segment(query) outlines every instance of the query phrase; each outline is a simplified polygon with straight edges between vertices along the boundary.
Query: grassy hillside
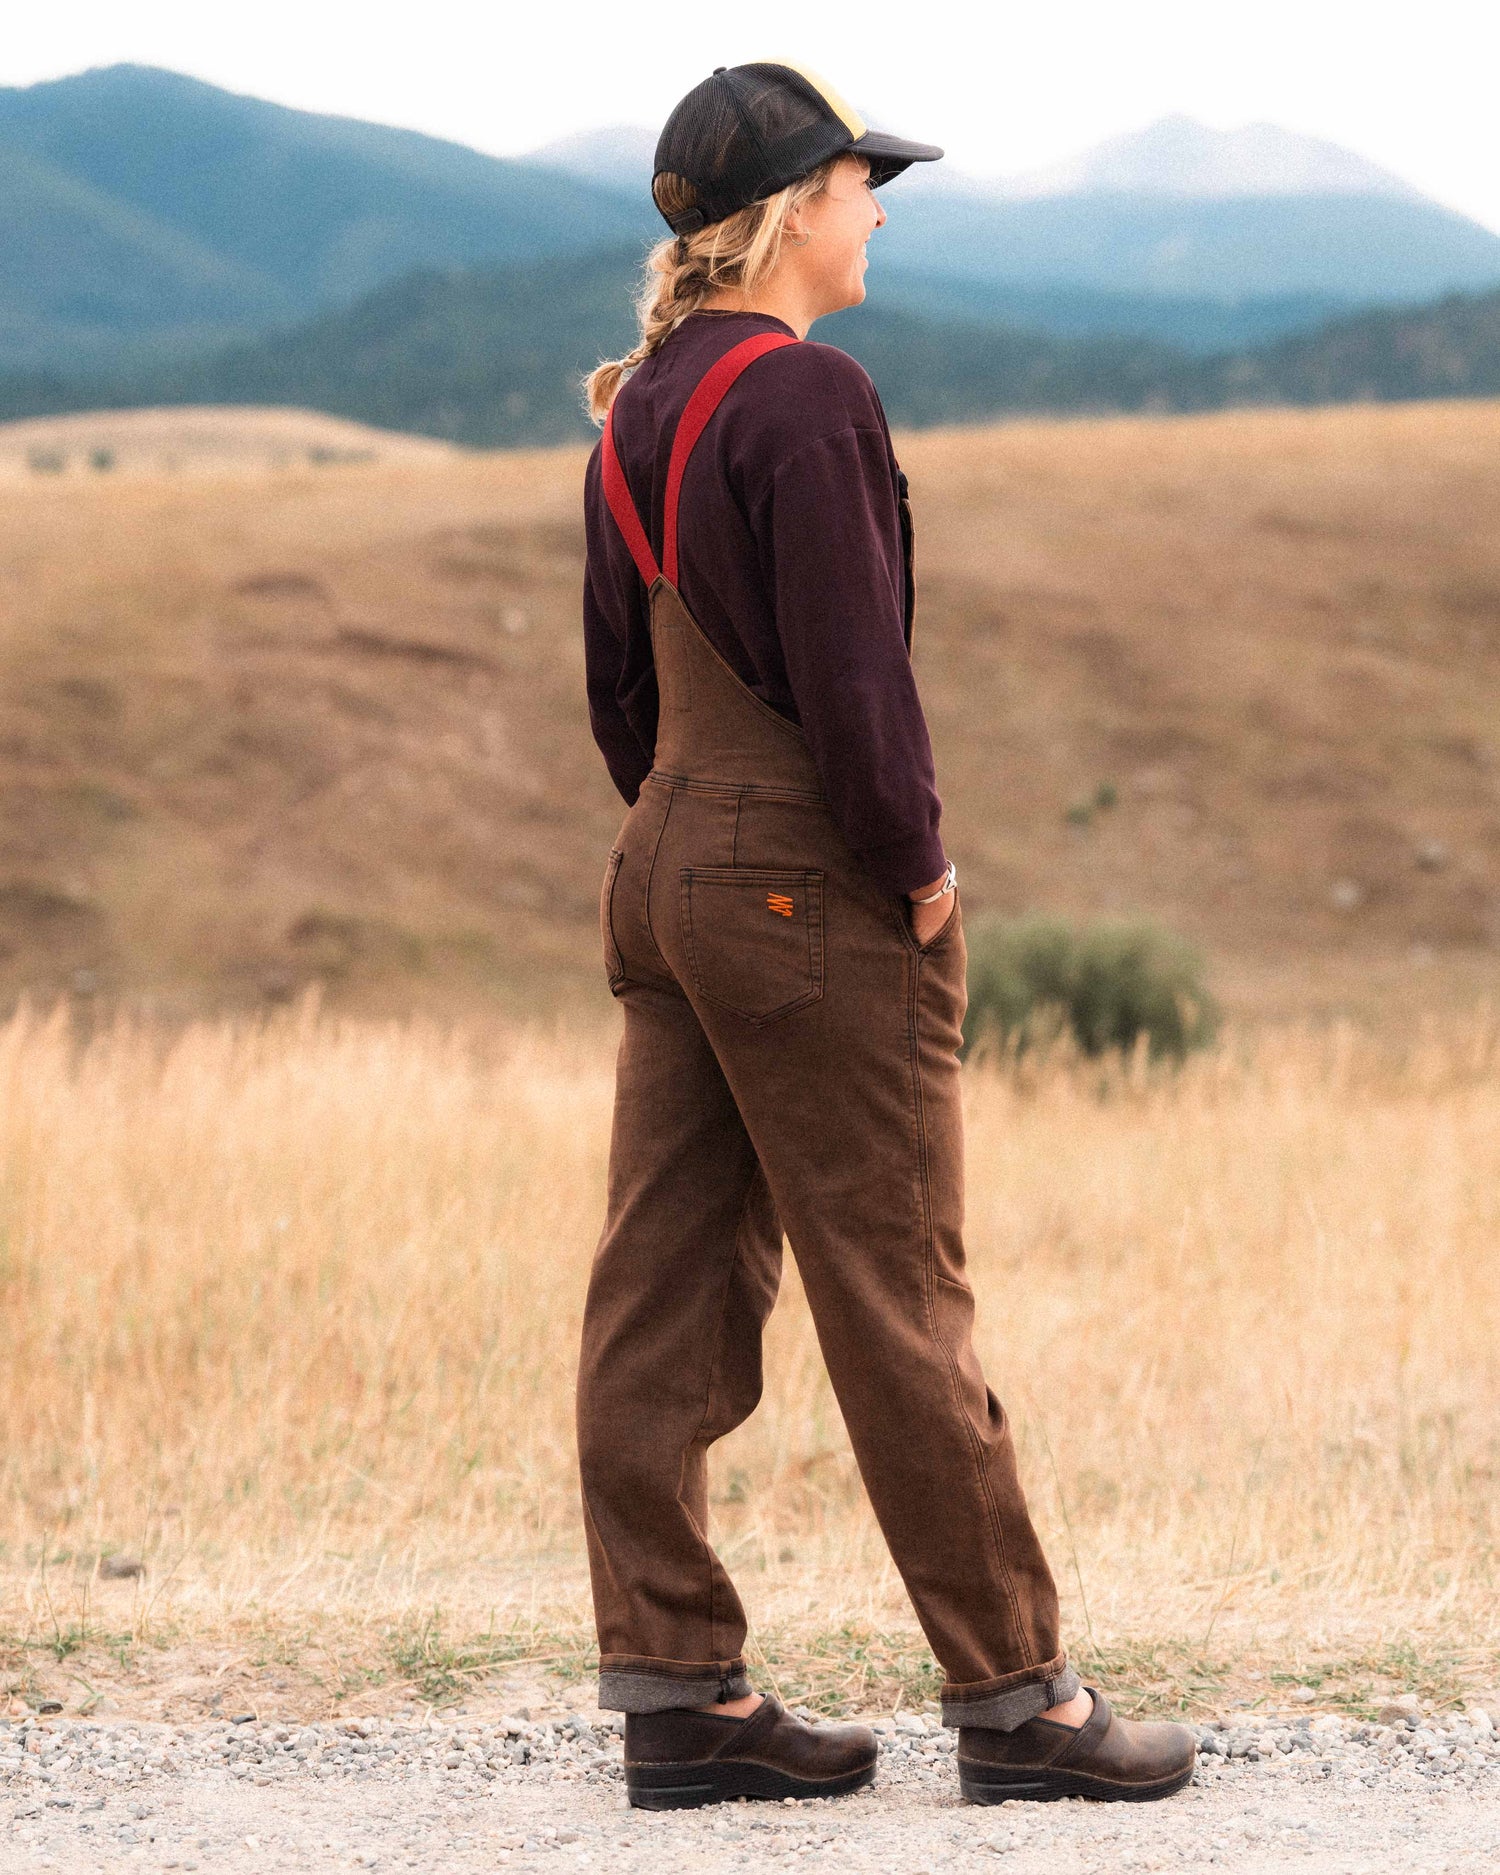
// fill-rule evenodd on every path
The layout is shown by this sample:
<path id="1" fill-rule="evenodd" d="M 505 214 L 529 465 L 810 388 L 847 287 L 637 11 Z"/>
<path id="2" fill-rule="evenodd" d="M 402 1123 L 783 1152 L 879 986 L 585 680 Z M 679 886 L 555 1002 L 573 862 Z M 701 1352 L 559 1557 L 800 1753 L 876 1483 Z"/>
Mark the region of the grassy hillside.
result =
<path id="1" fill-rule="evenodd" d="M 84 1048 L 65 1022 L 0 1024 L 0 1412 L 8 1442 L 0 1483 L 0 1685 L 113 1722 L 304 1718 L 461 1704 L 471 1717 L 586 1704 L 595 1660 L 572 1421 L 580 1312 L 603 1213 L 613 1074 L 610 1032 L 318 1022 L 301 1011 L 191 1025 L 167 1044 L 154 1024 L 112 1026 Z M 1493 1253 L 1500 1168 L 1500 1029 L 1472 1009 L 1408 1052 L 1345 1035 L 1265 1034 L 1196 1061 L 1171 1079 L 1054 1066 L 1022 1076 L 965 1067 L 966 1261 L 977 1295 L 976 1352 L 1007 1398 L 1028 1498 L 1057 1573 L 1070 1655 L 1125 1711 L 1190 1714 L 1284 1701 L 1300 1681 L 1323 1707 L 1369 1716 L 1407 1688 L 1448 1707 L 1500 1683 L 1494 1473 L 1500 1422 L 1500 1262 Z M 757 1677 L 828 1711 L 919 1709 L 939 1680 L 867 1504 L 791 1255 L 765 1341 L 766 1399 L 710 1459 L 710 1528 L 751 1609 Z M 1290 1836 L 1221 1870 L 1420 1870 L 1416 1858 L 1328 1857 Z M 865 1860 L 863 1869 L 1046 1869 L 1040 1856 L 951 1853 Z M 426 1870 L 599 1868 L 560 1852 L 482 1861 L 459 1852 Z M 238 1866 L 348 1871 L 349 1856 L 273 1853 Z M 251 1788 L 240 1817 L 275 1827 L 289 1794 Z M 815 1850 L 743 1861 L 748 1869 L 848 1867 Z M 145 1564 L 145 1582 L 96 1568 L 127 1553 Z M 162 1868 L 166 1822 L 149 1859 L 110 1858 L 117 1869 Z M 1460 1787 L 1448 1800 L 1471 1825 L 1485 1805 Z M 659 1869 L 656 1837 L 622 1871 Z M 1061 1864 L 1139 1868 L 1161 1854 Z M 1208 1868 L 1199 1840 L 1166 1866 Z M 6 1873 L 44 1866 L 33 1838 Z M 39 1789 L 11 1780 L 12 1807 L 35 1805 Z M 235 1867 L 217 1835 L 204 1868 Z M 725 1875 L 727 1847 L 692 1865 Z M 97 1869 L 100 1847 L 62 1868 Z"/>
<path id="2" fill-rule="evenodd" d="M 263 1004 L 320 979 L 336 1000 L 368 1009 L 608 1005 L 597 960 L 597 890 L 603 855 L 623 813 L 587 733 L 578 624 L 580 448 L 550 452 L 367 463 L 321 460 L 256 478 L 108 472 L 17 484 L 0 520 L 0 988 L 143 994 L 172 1009 Z M 1493 984 L 1500 952 L 1500 404 L 1478 403 L 1003 426 L 900 437 L 916 503 L 920 596 L 915 656 L 933 730 L 950 847 L 964 875 L 966 915 L 1044 907 L 1080 917 L 1143 910 L 1204 941 L 1232 1009 L 1405 1008 Z M 1083 811 L 1108 782 L 1118 804 Z"/>
<path id="3" fill-rule="evenodd" d="M 41 475 L 71 483 L 97 481 L 102 476 L 240 475 L 256 478 L 304 467 L 322 468 L 337 464 L 452 460 L 452 446 L 430 438 L 377 429 L 313 411 L 281 408 L 172 407 L 72 413 L 64 416 L 0 424 L 0 482 L 32 481 Z"/>

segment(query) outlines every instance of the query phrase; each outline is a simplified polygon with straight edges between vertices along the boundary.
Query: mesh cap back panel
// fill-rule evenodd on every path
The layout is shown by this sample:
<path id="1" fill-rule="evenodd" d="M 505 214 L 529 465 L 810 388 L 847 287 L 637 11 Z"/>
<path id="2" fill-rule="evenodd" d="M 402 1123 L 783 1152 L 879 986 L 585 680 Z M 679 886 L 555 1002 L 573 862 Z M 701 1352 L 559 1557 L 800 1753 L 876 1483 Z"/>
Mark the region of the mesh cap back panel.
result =
<path id="1" fill-rule="evenodd" d="M 790 184 L 851 143 L 850 131 L 812 84 L 785 66 L 752 64 L 717 73 L 688 93 L 670 117 L 657 145 L 654 168 L 689 183 L 703 219 L 669 213 L 657 193 L 658 204 L 679 232 L 715 221 Z"/>

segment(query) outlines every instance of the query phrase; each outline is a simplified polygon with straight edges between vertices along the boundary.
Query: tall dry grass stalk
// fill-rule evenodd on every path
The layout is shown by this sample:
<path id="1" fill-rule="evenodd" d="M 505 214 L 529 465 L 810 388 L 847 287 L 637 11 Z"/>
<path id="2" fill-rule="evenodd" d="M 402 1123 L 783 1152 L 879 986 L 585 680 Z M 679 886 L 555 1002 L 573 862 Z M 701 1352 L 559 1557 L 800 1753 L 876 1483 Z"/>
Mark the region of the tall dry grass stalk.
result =
<path id="1" fill-rule="evenodd" d="M 266 1022 L 202 1022 L 169 1036 L 126 1020 L 80 1043 L 64 1014 L 18 1013 L 0 1035 L 0 1623 L 23 1636 L 91 1598 L 118 1630 L 160 1623 L 207 1637 L 248 1613 L 297 1619 L 543 1610 L 586 1643 L 587 1613 L 572 1455 L 572 1376 L 580 1302 L 600 1215 L 613 1065 L 609 1038 L 542 1027 L 502 1033 L 329 1021 L 312 1005 Z M 1201 1649 L 1370 1650 L 1433 1634 L 1467 1657 L 1494 1658 L 1500 1420 L 1500 1027 L 1484 1012 L 1396 1052 L 1344 1030 L 1241 1037 L 1175 1075 L 1062 1062 L 968 1067 L 968 1239 L 984 1363 L 1015 1421 L 1023 1463 L 1079 1645 L 1173 1638 Z M 910 1618 L 863 1499 L 794 1277 L 772 1325 L 764 1405 L 716 1454 L 717 1536 L 763 1628 L 823 1630 L 854 1618 L 897 1630 Z M 130 1585 L 87 1585 L 91 1561 L 116 1548 L 140 1552 L 148 1574 Z"/>

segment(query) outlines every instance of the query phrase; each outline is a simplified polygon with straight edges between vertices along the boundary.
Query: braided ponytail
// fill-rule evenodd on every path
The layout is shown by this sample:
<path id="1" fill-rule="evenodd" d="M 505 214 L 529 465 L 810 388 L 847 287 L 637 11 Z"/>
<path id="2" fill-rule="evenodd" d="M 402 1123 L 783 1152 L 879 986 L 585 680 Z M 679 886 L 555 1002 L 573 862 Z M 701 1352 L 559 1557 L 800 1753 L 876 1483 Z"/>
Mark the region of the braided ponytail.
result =
<path id="1" fill-rule="evenodd" d="M 691 234 L 668 237 L 653 247 L 647 256 L 636 306 L 641 335 L 636 347 L 619 359 L 601 362 L 583 381 L 584 400 L 591 419 L 601 425 L 620 387 L 633 370 L 655 352 L 678 325 L 721 288 L 752 293 L 776 264 L 789 212 L 823 192 L 842 154 L 771 196 Z M 695 203 L 690 185 L 675 176 L 659 176 L 653 190 L 661 207 L 670 214 Z"/>

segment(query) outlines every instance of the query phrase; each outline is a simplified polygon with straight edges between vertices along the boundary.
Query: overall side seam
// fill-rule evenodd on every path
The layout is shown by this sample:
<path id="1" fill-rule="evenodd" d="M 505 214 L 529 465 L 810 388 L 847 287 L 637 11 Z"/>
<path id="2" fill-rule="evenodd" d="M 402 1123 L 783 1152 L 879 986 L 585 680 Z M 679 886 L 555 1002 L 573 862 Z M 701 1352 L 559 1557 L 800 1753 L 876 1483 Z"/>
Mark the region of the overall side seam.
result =
<path id="1" fill-rule="evenodd" d="M 712 1411 L 714 1384 L 723 1341 L 724 1325 L 735 1274 L 741 1260 L 745 1223 L 750 1211 L 755 1175 L 753 1171 L 745 1191 L 736 1225 L 733 1252 L 728 1264 L 716 1322 L 707 1378 L 703 1411 L 699 1424 L 688 1444 L 688 1451 L 697 1444 Z M 706 1525 L 699 1528 L 699 1535 L 708 1564 L 710 1635 L 710 1650 L 717 1653 L 717 1582 L 714 1568 L 715 1558 Z M 681 1474 L 679 1474 L 679 1501 L 681 1497 Z"/>
<path id="2" fill-rule="evenodd" d="M 642 923 L 647 937 L 665 975 L 672 977 L 673 973 L 661 949 L 651 924 L 650 911 L 650 894 L 656 868 L 657 858 L 675 802 L 675 788 L 669 783 L 667 804 L 651 852 L 643 888 Z"/>
<path id="3" fill-rule="evenodd" d="M 919 1030 L 922 954 L 920 950 L 910 959 L 911 989 L 908 999 L 908 1041 L 913 1083 L 921 1206 L 924 1304 L 933 1341 L 940 1351 L 948 1374 L 950 1390 L 976 1470 L 977 1481 L 985 1505 L 1001 1580 L 1009 1605 L 1013 1629 L 1025 1648 L 1028 1668 L 1035 1666 L 1001 1532 L 999 1513 L 985 1469 L 982 1450 L 964 1405 L 956 1359 L 938 1332 L 935 1293 L 936 1271 L 930 1176 L 922 1086 Z"/>

